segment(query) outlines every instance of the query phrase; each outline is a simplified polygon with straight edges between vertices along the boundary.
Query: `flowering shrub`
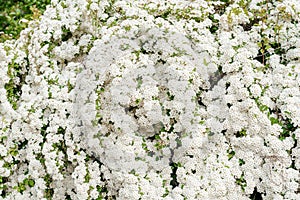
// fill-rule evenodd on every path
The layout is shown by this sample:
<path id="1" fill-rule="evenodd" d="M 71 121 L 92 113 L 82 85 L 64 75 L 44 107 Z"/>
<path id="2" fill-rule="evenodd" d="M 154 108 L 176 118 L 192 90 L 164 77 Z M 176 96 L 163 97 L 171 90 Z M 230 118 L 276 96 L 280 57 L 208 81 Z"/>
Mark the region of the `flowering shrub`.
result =
<path id="1" fill-rule="evenodd" d="M 0 84 L 1 117 L 0 148 L 0 195 L 2 199 L 181 199 L 300 199 L 299 177 L 300 161 L 300 148 L 298 144 L 300 119 L 300 66 L 299 62 L 300 40 L 299 22 L 300 8 L 296 0 L 231 0 L 159 1 L 53 0 L 39 20 L 31 21 L 18 40 L 8 40 L 0 44 L 1 79 Z"/>

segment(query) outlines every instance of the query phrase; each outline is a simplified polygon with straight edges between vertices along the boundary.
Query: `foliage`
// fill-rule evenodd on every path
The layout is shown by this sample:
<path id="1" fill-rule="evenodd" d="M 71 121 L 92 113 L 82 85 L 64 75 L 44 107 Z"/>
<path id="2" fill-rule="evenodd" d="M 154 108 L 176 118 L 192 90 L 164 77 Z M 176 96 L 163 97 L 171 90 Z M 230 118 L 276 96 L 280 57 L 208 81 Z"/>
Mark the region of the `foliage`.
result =
<path id="1" fill-rule="evenodd" d="M 10 39 L 11 38 L 16 39 L 22 30 L 27 27 L 27 21 L 25 20 L 32 20 L 36 18 L 45 10 L 47 5 L 50 4 L 51 0 L 0 0 L 0 42 L 2 42 L 6 39 Z"/>

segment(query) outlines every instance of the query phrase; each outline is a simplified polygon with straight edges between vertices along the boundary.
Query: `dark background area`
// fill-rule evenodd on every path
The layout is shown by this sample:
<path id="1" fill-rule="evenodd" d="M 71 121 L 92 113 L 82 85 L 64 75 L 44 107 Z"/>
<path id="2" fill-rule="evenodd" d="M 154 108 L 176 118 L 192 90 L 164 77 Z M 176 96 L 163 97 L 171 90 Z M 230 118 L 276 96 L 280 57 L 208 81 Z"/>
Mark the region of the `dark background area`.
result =
<path id="1" fill-rule="evenodd" d="M 38 18 L 41 13 L 45 10 L 47 5 L 50 4 L 51 0 L 0 0 L 0 42 L 2 42 L 6 40 L 7 39 L 14 39 L 18 38 L 19 35 L 22 30 L 27 27 L 27 23 L 21 22 L 19 21 L 22 19 L 30 20 Z"/>

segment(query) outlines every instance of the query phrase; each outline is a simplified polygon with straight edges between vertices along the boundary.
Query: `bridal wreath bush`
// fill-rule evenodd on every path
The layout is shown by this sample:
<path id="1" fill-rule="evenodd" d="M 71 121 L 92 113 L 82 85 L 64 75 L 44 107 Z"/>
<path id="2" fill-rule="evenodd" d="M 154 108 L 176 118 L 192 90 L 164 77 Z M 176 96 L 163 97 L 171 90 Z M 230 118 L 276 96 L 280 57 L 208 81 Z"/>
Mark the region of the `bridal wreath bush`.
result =
<path id="1" fill-rule="evenodd" d="M 39 18 L 29 22 L 28 27 L 21 32 L 19 39 L 0 43 L 0 185 L 0 199 L 79 199 L 118 199 L 122 200 L 193 199 L 277 199 L 300 199 L 300 147 L 298 142 L 300 138 L 300 28 L 300 8 L 298 0 L 142 0 L 53 0 Z"/>

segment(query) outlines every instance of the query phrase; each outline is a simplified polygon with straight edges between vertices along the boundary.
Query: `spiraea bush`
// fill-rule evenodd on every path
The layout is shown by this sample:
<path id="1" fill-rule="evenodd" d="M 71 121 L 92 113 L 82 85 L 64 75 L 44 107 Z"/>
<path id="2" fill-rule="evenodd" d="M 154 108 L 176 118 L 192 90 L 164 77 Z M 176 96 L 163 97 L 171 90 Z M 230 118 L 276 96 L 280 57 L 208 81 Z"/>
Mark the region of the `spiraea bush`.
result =
<path id="1" fill-rule="evenodd" d="M 128 0 L 52 0 L 43 14 L 38 14 L 30 20 L 17 39 L 7 39 L 0 44 L 0 103 L 0 199 L 144 199 L 300 199 L 299 175 L 300 161 L 299 132 L 300 118 L 300 31 L 299 27 L 300 9 L 298 0 L 196 0 L 192 1 Z"/>

